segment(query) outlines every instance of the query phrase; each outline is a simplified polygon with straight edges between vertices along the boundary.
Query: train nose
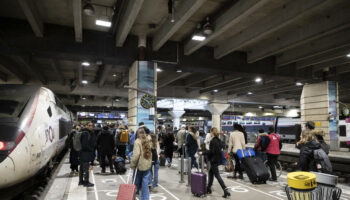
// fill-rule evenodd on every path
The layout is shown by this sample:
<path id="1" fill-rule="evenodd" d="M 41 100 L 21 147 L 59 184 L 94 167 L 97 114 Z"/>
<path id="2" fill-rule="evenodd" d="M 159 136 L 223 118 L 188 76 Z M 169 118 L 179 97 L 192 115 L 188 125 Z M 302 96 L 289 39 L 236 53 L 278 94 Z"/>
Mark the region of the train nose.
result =
<path id="1" fill-rule="evenodd" d="M 0 188 L 4 188 L 9 187 L 12 183 L 13 180 L 11 179 L 15 177 L 15 168 L 14 164 L 12 160 L 8 155 L 0 164 Z"/>

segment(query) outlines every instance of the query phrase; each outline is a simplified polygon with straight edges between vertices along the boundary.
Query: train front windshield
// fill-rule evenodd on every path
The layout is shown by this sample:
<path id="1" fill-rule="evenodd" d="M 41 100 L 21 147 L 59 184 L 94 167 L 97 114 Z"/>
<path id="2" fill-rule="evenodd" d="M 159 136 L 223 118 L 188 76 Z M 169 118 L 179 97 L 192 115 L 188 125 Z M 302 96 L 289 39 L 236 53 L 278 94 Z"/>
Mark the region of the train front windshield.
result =
<path id="1" fill-rule="evenodd" d="M 0 102 L 0 118 L 19 118 L 22 112 L 25 107 L 31 96 L 32 95 L 27 92 L 23 93 L 23 90 L 19 89 L 12 88 L 10 89 L 1 89 Z"/>

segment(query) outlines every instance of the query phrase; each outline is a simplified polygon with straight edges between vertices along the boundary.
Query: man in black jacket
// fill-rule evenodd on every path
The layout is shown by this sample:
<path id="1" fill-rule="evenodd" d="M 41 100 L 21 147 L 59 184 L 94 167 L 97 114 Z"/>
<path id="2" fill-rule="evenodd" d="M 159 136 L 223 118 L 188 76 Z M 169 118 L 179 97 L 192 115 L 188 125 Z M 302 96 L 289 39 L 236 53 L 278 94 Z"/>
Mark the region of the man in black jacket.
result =
<path id="1" fill-rule="evenodd" d="M 93 161 L 95 156 L 94 153 L 95 138 L 93 134 L 94 127 L 92 122 L 89 122 L 87 126 L 87 127 L 82 130 L 81 140 L 81 144 L 82 148 L 80 152 L 80 162 L 79 181 L 79 185 L 83 185 L 86 187 L 90 187 L 95 185 L 91 183 L 89 181 L 89 166 L 90 168 L 89 162 Z"/>
<path id="2" fill-rule="evenodd" d="M 106 163 L 105 164 L 106 155 L 109 163 L 111 173 L 114 173 L 112 157 L 115 145 L 113 136 L 111 132 L 109 130 L 108 125 L 104 126 L 102 131 L 100 135 L 97 138 L 97 144 L 100 154 L 100 159 L 101 163 L 102 173 L 105 173 L 105 169 Z"/>

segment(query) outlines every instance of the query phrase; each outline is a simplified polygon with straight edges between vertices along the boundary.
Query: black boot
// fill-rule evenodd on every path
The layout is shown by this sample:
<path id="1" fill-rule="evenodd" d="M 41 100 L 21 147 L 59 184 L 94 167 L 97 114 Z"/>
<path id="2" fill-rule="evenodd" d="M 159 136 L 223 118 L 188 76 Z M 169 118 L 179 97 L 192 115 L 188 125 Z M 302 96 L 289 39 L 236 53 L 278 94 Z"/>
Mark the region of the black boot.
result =
<path id="1" fill-rule="evenodd" d="M 212 192 L 211 188 L 209 187 L 207 187 L 207 194 L 211 194 Z"/>
<path id="2" fill-rule="evenodd" d="M 228 198 L 226 197 L 230 196 L 230 192 L 229 194 L 228 189 L 227 187 L 224 191 L 223 199 L 224 198 Z"/>

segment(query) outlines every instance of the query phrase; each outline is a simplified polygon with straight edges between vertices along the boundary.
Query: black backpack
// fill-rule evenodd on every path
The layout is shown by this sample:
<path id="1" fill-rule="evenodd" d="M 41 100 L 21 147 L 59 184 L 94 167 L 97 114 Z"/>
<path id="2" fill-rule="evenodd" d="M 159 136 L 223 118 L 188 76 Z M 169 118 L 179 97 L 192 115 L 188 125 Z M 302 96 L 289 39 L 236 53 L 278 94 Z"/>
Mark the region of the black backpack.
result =
<path id="1" fill-rule="evenodd" d="M 117 158 L 116 160 L 115 158 L 114 165 L 116 172 L 116 174 L 123 174 L 127 171 L 125 167 L 125 162 L 123 158 Z"/>

